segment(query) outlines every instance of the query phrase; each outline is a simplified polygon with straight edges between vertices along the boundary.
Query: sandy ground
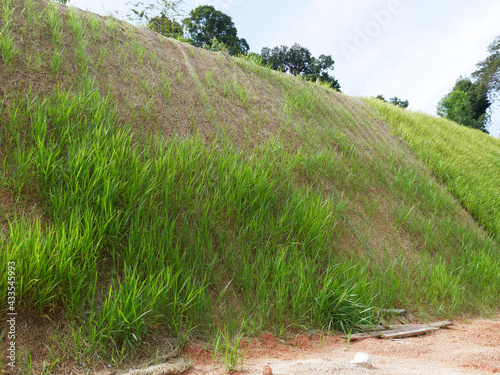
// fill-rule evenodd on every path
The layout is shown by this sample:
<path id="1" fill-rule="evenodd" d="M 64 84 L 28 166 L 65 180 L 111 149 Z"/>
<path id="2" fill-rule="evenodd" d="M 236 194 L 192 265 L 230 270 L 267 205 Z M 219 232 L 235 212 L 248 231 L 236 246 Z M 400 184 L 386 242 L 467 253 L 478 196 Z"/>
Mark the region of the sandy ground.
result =
<path id="1" fill-rule="evenodd" d="M 427 375 L 500 374 L 500 316 L 493 320 L 471 320 L 466 323 L 454 324 L 450 329 L 443 329 L 431 334 L 419 337 L 393 340 L 373 339 L 350 343 L 338 336 L 319 337 L 315 336 L 299 336 L 287 342 L 279 341 L 269 334 L 263 335 L 258 339 L 248 343 L 243 365 L 242 374 L 261 374 L 265 365 L 270 366 L 273 374 L 378 374 Z M 186 373 L 192 375 L 207 374 L 226 374 L 224 363 L 219 363 L 214 366 L 210 358 L 201 348 L 193 345 L 185 354 L 197 362 L 195 366 Z M 370 354 L 373 369 L 357 368 L 351 362 L 358 351 Z"/>

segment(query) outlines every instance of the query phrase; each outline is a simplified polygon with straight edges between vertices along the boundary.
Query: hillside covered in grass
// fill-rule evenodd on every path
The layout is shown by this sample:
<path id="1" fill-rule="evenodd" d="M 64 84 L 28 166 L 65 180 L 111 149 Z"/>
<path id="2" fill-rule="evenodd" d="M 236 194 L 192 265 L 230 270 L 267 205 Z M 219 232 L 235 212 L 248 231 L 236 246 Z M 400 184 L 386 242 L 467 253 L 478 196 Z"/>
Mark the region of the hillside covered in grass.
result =
<path id="1" fill-rule="evenodd" d="M 493 209 L 476 194 L 463 195 L 453 177 L 459 165 L 441 172 L 455 158 L 439 153 L 439 148 L 461 153 L 454 138 L 424 149 L 403 131 L 408 143 L 390 128 L 403 122 L 417 129 L 423 125 L 419 115 L 347 96 L 296 77 L 275 72 L 251 60 L 205 51 L 126 23 L 39 0 L 2 0 L 0 84 L 0 264 L 4 270 L 15 264 L 15 311 L 33 327 L 18 324 L 19 363 L 33 357 L 33 372 L 41 373 L 43 360 L 55 372 L 65 373 L 65 363 L 119 366 L 124 359 L 155 355 L 166 338 L 175 338 L 180 346 L 191 337 L 206 339 L 217 352 L 221 336 L 230 345 L 232 335 L 256 335 L 265 330 L 281 335 L 314 328 L 348 332 L 377 320 L 377 308 L 407 308 L 415 320 L 489 314 L 500 308 L 500 248 L 498 244 L 498 191 L 489 190 Z M 487 185 L 498 180 L 498 141 L 471 133 L 476 141 L 467 145 L 497 169 L 470 167 L 475 180 Z M 9 273 L 4 271 L 0 279 L 0 297 L 3 317 L 8 308 Z M 447 128 L 467 139 L 470 131 L 428 117 L 429 126 Z"/>
<path id="2" fill-rule="evenodd" d="M 462 203 L 466 208 L 487 231 L 498 240 L 500 236 L 500 140 L 444 119 L 439 119 L 423 114 L 397 110 L 376 100 L 368 100 L 369 104 L 378 111 L 383 118 L 396 130 L 400 133 L 419 157 L 423 160 L 433 172 Z"/>

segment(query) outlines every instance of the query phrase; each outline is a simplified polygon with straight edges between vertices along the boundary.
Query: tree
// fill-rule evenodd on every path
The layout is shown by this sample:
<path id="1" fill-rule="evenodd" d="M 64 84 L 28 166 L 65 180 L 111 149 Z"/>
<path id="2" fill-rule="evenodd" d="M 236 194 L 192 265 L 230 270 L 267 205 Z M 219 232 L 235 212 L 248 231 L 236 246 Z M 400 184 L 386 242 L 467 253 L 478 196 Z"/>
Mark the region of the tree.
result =
<path id="1" fill-rule="evenodd" d="M 128 2 L 127 5 L 130 5 L 132 13 L 127 15 L 130 20 L 139 24 L 146 24 L 148 28 L 164 36 L 179 39 L 181 39 L 184 33 L 182 26 L 175 18 L 181 15 L 179 7 L 183 0 L 156 0 L 156 2 L 147 4 L 143 2 L 133 3 Z"/>
<path id="2" fill-rule="evenodd" d="M 404 109 L 408 107 L 409 105 L 409 101 L 400 99 L 398 97 L 394 97 L 390 99 L 389 98 L 389 103 L 400 107 Z M 387 102 L 383 95 L 378 95 L 374 98 L 381 100 L 385 102 Z"/>
<path id="3" fill-rule="evenodd" d="M 389 98 L 389 103 L 390 103 L 405 109 L 406 108 L 410 105 L 409 104 L 408 100 L 403 100 L 398 98 L 398 97 L 394 97 L 390 99 Z"/>
<path id="4" fill-rule="evenodd" d="M 320 55 L 318 59 L 313 57 L 309 65 L 310 71 L 309 73 L 304 74 L 304 78 L 310 81 L 318 81 L 326 84 L 330 86 L 330 88 L 340 91 L 340 85 L 338 81 L 332 76 L 328 72 L 329 70 L 333 70 L 334 61 L 330 55 Z"/>
<path id="5" fill-rule="evenodd" d="M 183 36 L 183 28 L 181 24 L 174 19 L 169 18 L 165 14 L 161 14 L 161 15 L 151 18 L 147 25 L 150 29 L 164 36 L 172 38 L 179 39 Z"/>
<path id="6" fill-rule="evenodd" d="M 462 125 L 477 129 L 487 133 L 487 125 L 489 121 L 489 117 L 487 111 L 490 105 L 487 95 L 487 90 L 481 82 L 473 82 L 468 78 L 460 77 L 457 81 L 452 91 L 443 98 L 439 103 L 437 109 L 438 116 L 445 117 Z"/>
<path id="7" fill-rule="evenodd" d="M 245 54 L 249 51 L 249 46 L 246 40 L 237 36 L 237 30 L 233 22 L 231 17 L 216 9 L 212 6 L 206 5 L 202 5 L 191 11 L 188 18 L 183 21 L 190 39 L 191 44 L 200 47 L 206 46 L 210 48 L 215 40 L 227 46 L 228 53 L 232 55 Z"/>
<path id="8" fill-rule="evenodd" d="M 441 116 L 465 126 L 483 131 L 483 132 L 488 133 L 486 126 L 489 120 L 489 116 L 484 112 L 478 115 L 474 109 L 474 104 L 473 91 L 465 92 L 467 91 L 454 90 L 448 94 L 439 102 L 437 110 L 438 115 Z"/>
<path id="9" fill-rule="evenodd" d="M 445 117 L 462 125 L 481 130 L 486 131 L 483 121 L 479 121 L 473 118 L 473 112 L 469 94 L 461 91 L 452 91 L 439 102 L 437 112 L 440 117 Z"/>
<path id="10" fill-rule="evenodd" d="M 147 4 L 141 1 L 136 3 L 129 2 L 125 3 L 130 6 L 132 13 L 127 15 L 130 21 L 134 21 L 139 24 L 149 24 L 153 20 L 158 18 L 161 19 L 169 19 L 173 24 L 175 19 L 175 18 L 182 15 L 179 8 L 183 0 L 155 0 L 155 2 L 147 3 Z"/>
<path id="11" fill-rule="evenodd" d="M 299 45 L 296 42 L 293 46 L 288 49 L 286 57 L 286 63 L 287 69 L 290 74 L 299 75 L 303 75 L 312 74 L 312 69 L 313 59 L 312 55 L 308 49 Z"/>
<path id="12" fill-rule="evenodd" d="M 487 88 L 488 93 L 493 97 L 500 95 L 500 36 L 497 36 L 494 41 L 488 48 L 488 52 L 491 54 L 485 59 L 477 64 L 478 69 L 471 76 L 476 79 L 483 85 Z"/>
<path id="13" fill-rule="evenodd" d="M 470 78 L 466 77 L 460 77 L 457 81 L 452 91 L 459 91 L 464 92 L 469 94 L 469 100 L 471 105 L 472 113 L 472 117 L 477 120 L 484 114 L 485 114 L 491 105 L 491 103 L 488 98 L 488 90 L 486 85 L 479 81 L 472 82 Z"/>
<path id="14" fill-rule="evenodd" d="M 329 70 L 333 70 L 334 61 L 330 55 L 322 55 L 318 58 L 313 57 L 311 52 L 306 48 L 296 43 L 291 47 L 283 46 L 271 48 L 265 47 L 261 50 L 261 57 L 263 64 L 268 66 L 272 69 L 291 74 L 298 75 L 309 81 L 319 81 L 327 84 L 332 88 L 340 91 L 340 86 L 337 80 L 329 74 Z"/>
<path id="15" fill-rule="evenodd" d="M 283 45 L 280 47 L 275 47 L 271 49 L 267 47 L 262 48 L 261 53 L 261 57 L 264 64 L 268 66 L 272 69 L 277 71 L 288 72 L 287 61 L 288 47 Z"/>

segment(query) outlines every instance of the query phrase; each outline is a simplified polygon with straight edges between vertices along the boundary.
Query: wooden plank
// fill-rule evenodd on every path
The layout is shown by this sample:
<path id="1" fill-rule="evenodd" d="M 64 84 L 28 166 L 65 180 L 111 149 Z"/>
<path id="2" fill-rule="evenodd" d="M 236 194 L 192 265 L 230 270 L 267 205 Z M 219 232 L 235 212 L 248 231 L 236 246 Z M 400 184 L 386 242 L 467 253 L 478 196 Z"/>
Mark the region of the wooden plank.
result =
<path id="1" fill-rule="evenodd" d="M 449 321 L 439 321 L 441 322 L 437 322 L 428 324 L 429 326 L 443 328 L 448 327 L 453 325 L 453 322 Z"/>
<path id="2" fill-rule="evenodd" d="M 427 326 L 429 327 L 418 328 L 420 329 L 403 330 L 395 332 L 384 332 L 381 337 L 387 339 L 391 339 L 408 337 L 421 335 L 429 333 L 441 329 L 438 327 Z"/>
<path id="3" fill-rule="evenodd" d="M 376 331 L 374 332 L 364 333 L 354 334 L 349 337 L 350 341 L 358 341 L 371 338 L 376 338 L 381 336 L 383 332 L 384 331 Z M 346 338 L 348 337 L 344 335 L 345 339 Z"/>
<path id="4" fill-rule="evenodd" d="M 404 325 L 389 325 L 386 330 L 387 331 L 397 331 L 414 329 L 418 329 L 426 327 L 426 325 L 420 324 L 408 324 Z"/>
<path id="5" fill-rule="evenodd" d="M 449 321 L 443 321 L 427 324 L 418 324 L 396 325 L 390 325 L 388 330 L 381 330 L 370 332 L 355 334 L 351 335 L 350 338 L 351 341 L 358 341 L 371 338 L 383 337 L 386 338 L 395 338 L 415 336 L 433 331 L 453 325 L 453 322 Z M 346 338 L 348 336 L 343 336 Z"/>
<path id="6" fill-rule="evenodd" d="M 389 330 L 413 329 L 416 329 L 426 327 L 433 327 L 444 328 L 453 325 L 453 322 L 449 321 L 442 321 L 438 322 L 425 324 L 416 324 L 396 325 L 390 325 L 388 326 Z"/>

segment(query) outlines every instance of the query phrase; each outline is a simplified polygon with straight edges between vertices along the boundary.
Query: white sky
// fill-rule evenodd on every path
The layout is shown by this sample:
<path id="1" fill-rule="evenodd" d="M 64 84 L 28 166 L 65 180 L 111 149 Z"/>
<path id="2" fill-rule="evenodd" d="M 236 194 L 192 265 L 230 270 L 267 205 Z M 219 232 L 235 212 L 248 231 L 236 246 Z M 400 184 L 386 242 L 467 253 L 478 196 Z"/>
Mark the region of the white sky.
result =
<path id="1" fill-rule="evenodd" d="M 296 42 L 308 48 L 316 58 L 321 54 L 331 55 L 335 61 L 333 74 L 338 80 L 344 93 L 355 96 L 375 96 L 381 93 L 387 99 L 394 96 L 409 100 L 411 109 L 435 115 L 437 102 L 450 91 L 459 76 L 470 76 L 478 62 L 488 56 L 487 47 L 500 33 L 500 0 L 329 0 L 184 0 L 185 13 L 201 4 L 211 4 L 232 17 L 239 35 L 247 40 L 251 51 L 260 53 L 262 46 L 272 47 L 283 44 L 289 46 Z M 120 19 L 130 11 L 126 1 L 108 0 L 70 0 L 68 4 L 102 14 L 118 10 Z M 500 105 L 497 104 L 489 131 L 492 136 L 500 137 Z M 142 0 L 147 4 L 154 0 Z"/>

